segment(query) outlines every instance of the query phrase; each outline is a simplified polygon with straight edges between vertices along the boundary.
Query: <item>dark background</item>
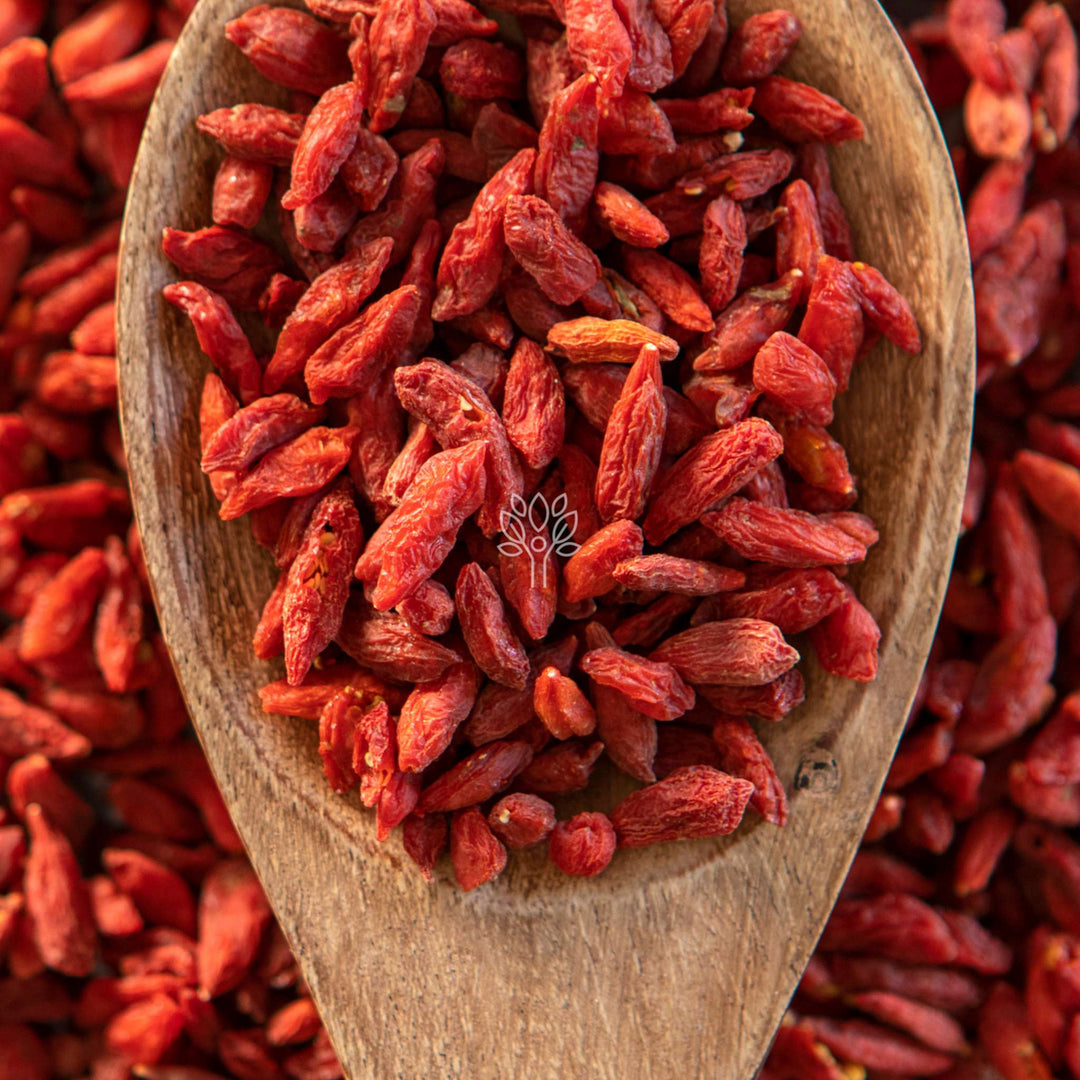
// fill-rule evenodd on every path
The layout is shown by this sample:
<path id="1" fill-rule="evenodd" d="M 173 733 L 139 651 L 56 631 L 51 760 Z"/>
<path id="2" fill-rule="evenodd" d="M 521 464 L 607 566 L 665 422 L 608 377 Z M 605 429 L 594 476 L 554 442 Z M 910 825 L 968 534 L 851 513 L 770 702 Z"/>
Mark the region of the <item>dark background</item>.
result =
<path id="1" fill-rule="evenodd" d="M 892 18 L 902 22 L 927 14 L 932 10 L 933 4 L 928 0 L 882 0 L 882 5 Z"/>

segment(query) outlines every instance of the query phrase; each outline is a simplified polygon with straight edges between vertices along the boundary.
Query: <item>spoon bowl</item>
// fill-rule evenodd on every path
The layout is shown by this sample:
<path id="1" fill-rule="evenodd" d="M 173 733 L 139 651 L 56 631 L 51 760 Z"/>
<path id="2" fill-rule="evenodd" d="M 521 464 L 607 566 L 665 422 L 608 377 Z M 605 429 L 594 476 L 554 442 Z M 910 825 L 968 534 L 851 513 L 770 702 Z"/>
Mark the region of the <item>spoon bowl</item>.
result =
<path id="1" fill-rule="evenodd" d="M 835 95 L 866 122 L 867 140 L 831 151 L 836 187 L 850 214 L 859 256 L 882 269 L 912 301 L 926 342 L 919 358 L 879 344 L 839 403 L 836 430 L 860 479 L 861 505 L 879 524 L 883 538 L 852 579 L 882 628 L 879 678 L 867 686 L 827 677 L 807 658 L 807 704 L 762 736 L 793 799 L 787 829 L 748 821 L 733 837 L 622 852 L 600 879 L 562 877 L 538 851 L 514 858 L 502 879 L 471 894 L 458 891 L 447 868 L 430 887 L 414 872 L 396 837 L 378 845 L 371 814 L 329 791 L 320 769 L 313 724 L 262 714 L 256 690 L 281 672 L 252 658 L 251 634 L 276 576 L 244 522 L 223 523 L 199 465 L 198 400 L 208 363 L 160 293 L 176 275 L 159 248 L 164 225 L 196 229 L 208 221 L 209 195 L 220 151 L 194 129 L 198 114 L 243 101 L 279 102 L 281 97 L 224 38 L 223 25 L 253 0 L 201 0 L 177 44 L 149 117 L 132 181 L 121 251 L 119 306 L 121 410 L 136 514 L 163 631 L 199 737 L 349 1077 L 602 1078 L 710 1076 L 747 1080 L 757 1068 L 831 909 L 881 787 L 923 669 L 948 577 L 965 483 L 974 377 L 972 289 L 961 209 L 941 133 L 905 50 L 875 0 L 788 0 L 806 30 L 784 72 Z M 773 6 L 769 0 L 730 0 L 733 21 Z"/>

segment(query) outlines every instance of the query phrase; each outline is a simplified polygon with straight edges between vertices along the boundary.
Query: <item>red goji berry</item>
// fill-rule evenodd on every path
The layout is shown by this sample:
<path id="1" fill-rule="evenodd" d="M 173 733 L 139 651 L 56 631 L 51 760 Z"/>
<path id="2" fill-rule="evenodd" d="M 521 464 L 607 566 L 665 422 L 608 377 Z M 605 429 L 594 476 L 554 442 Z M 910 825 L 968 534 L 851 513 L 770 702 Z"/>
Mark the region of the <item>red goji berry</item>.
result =
<path id="1" fill-rule="evenodd" d="M 533 846 L 546 840 L 555 826 L 555 811 L 550 803 L 536 795 L 515 793 L 502 797 L 494 806 L 488 816 L 488 825 L 494 833 L 509 849 L 516 850 Z"/>
<path id="2" fill-rule="evenodd" d="M 493 834 L 480 810 L 474 806 L 454 813 L 450 827 L 450 850 L 456 878 L 461 888 L 467 892 L 492 880 L 500 874 L 505 867 L 507 857 L 505 847 Z"/>
<path id="3" fill-rule="evenodd" d="M 534 756 L 517 778 L 517 786 L 522 788 L 528 793 L 549 796 L 568 794 L 585 789 L 595 765 L 604 750 L 604 743 L 597 741 L 593 742 L 583 739 L 568 739 Z"/>
<path id="4" fill-rule="evenodd" d="M 258 5 L 225 25 L 225 36 L 241 50 L 261 73 L 275 82 L 317 96 L 349 78 L 349 67 L 344 43 L 331 29 L 304 12 L 287 8 Z"/>
<path id="5" fill-rule="evenodd" d="M 437 24 L 435 12 L 428 0 L 410 0 L 394 5 L 380 5 L 368 33 L 368 47 L 371 58 L 370 126 L 372 131 L 379 132 L 392 127 L 405 109 L 407 95 L 413 79 L 421 67 L 426 49 Z"/>
<path id="6" fill-rule="evenodd" d="M 724 835 L 733 831 L 742 819 L 743 812 L 753 790 L 751 782 L 733 778 L 709 766 L 693 766 L 677 770 L 665 779 L 630 794 L 613 809 L 611 816 L 620 847 L 643 846 L 658 842 Z"/>
<path id="7" fill-rule="evenodd" d="M 594 683 L 616 690 L 638 711 L 657 720 L 674 720 L 693 707 L 695 700 L 694 691 L 685 685 L 673 666 L 662 662 L 647 660 L 617 648 L 606 646 L 590 650 L 581 658 L 580 667 Z"/>
<path id="8" fill-rule="evenodd" d="M 549 841 L 549 858 L 562 872 L 575 876 L 594 876 L 602 872 L 612 860 L 616 846 L 616 832 L 611 822 L 604 814 L 593 812 L 583 812 L 555 826 Z"/>
<path id="9" fill-rule="evenodd" d="M 506 200 L 503 224 L 504 236 L 508 250 L 555 304 L 570 306 L 597 282 L 601 265 L 595 254 L 567 229 L 556 211 L 542 199 L 532 195 L 512 195 Z"/>
<path id="10" fill-rule="evenodd" d="M 479 679 L 475 667 L 469 662 L 458 662 L 449 667 L 443 675 L 419 684 L 410 694 L 402 706 L 397 725 L 398 753 L 398 767 L 403 771 L 420 773 L 448 748 L 457 729 L 469 716 L 476 700 Z"/>

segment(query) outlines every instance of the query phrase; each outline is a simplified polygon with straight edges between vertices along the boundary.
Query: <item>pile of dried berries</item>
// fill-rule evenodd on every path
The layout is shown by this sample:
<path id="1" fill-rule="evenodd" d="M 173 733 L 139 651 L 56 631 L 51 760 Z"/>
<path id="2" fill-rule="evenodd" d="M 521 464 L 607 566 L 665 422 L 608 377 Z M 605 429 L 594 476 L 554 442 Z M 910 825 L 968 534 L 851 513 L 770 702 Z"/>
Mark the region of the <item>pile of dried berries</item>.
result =
<path id="1" fill-rule="evenodd" d="M 248 102 L 200 116 L 197 127 L 224 147 L 207 229 L 165 229 L 162 248 L 186 280 L 164 288 L 165 298 L 190 318 L 201 348 L 217 369 L 203 383 L 201 459 L 227 521 L 246 514 L 281 571 L 253 641 L 260 659 L 284 654 L 285 679 L 263 689 L 265 710 L 314 719 L 329 785 L 375 809 L 380 840 L 401 824 L 405 846 L 427 878 L 447 839 L 458 885 L 469 890 L 499 875 L 512 849 L 546 842 L 553 863 L 570 875 L 601 873 L 617 848 L 727 834 L 749 806 L 776 826 L 788 819 L 786 792 L 747 717 L 777 722 L 804 698 L 797 651 L 784 638 L 802 633 L 830 674 L 866 681 L 875 677 L 879 631 L 839 569 L 863 561 L 878 535 L 871 520 L 851 510 L 857 491 L 843 449 L 825 429 L 855 364 L 883 334 L 915 354 L 921 338 L 908 304 L 877 270 L 854 260 L 848 223 L 831 185 L 826 146 L 863 137 L 862 122 L 819 90 L 774 74 L 799 43 L 801 23 L 784 10 L 751 17 L 731 31 L 711 0 L 677 6 L 589 0 L 526 15 L 511 34 L 458 0 L 308 3 L 312 13 L 260 6 L 227 24 L 225 32 L 259 70 L 292 93 L 291 111 Z M 582 790 L 602 755 L 646 786 L 610 811 L 579 814 L 557 826 L 550 798 Z M 236 315 L 256 311 L 278 332 L 269 360 L 260 362 Z M 289 261 L 250 231 L 270 215 Z"/>
<path id="2" fill-rule="evenodd" d="M 236 841 L 187 724 L 155 629 L 129 516 L 115 416 L 111 316 L 118 214 L 146 104 L 169 45 L 147 43 L 176 36 L 188 8 L 119 0 L 95 4 L 9 0 L 0 8 L 0 675 L 0 1070 L 2 1078 L 333 1080 L 341 1072 Z M 1073 837 L 1080 824 L 1080 387 L 1075 362 L 1080 316 L 1080 144 L 1069 132 L 1076 106 L 1075 40 L 1060 7 L 1037 3 L 1011 31 L 996 0 L 953 0 L 946 13 L 913 26 L 908 41 L 943 119 L 965 106 L 968 131 L 955 150 L 977 268 L 982 380 L 966 527 L 937 644 L 899 756 L 838 909 L 764 1072 L 766 1080 L 891 1080 L 930 1074 L 966 1080 L 1080 1077 L 1080 849 Z M 506 841 L 548 831 L 554 823 L 536 795 L 506 795 Z M 587 823 L 552 840 L 556 851 L 578 854 Z M 538 694 L 542 711 L 569 689 L 552 672 Z M 713 4 L 653 3 L 678 16 Z M 46 655 L 58 636 L 72 639 L 60 654 Z"/>
<path id="3" fill-rule="evenodd" d="M 910 722 L 852 872 L 762 1076 L 768 1080 L 843 1080 L 866 1072 L 869 1077 L 947 1076 L 950 1080 L 1037 1080 L 1080 1075 L 1080 847 L 1071 831 L 1080 826 L 1080 373 L 1080 142 L 1073 130 L 1078 108 L 1077 42 L 1066 9 L 1037 0 L 1007 29 L 1007 12 L 998 0 L 951 0 L 941 11 L 909 26 L 905 39 L 946 129 L 958 133 L 953 158 L 965 204 L 975 278 L 980 393 L 961 538 L 941 624 Z"/>
<path id="4" fill-rule="evenodd" d="M 45 5 L 37 0 L 10 0 L 0 5 L 0 793 L 0 1076 L 6 1080 L 88 1077 L 103 1080 L 150 1079 L 330 1080 L 342 1075 L 283 937 L 272 917 L 189 725 L 156 625 L 131 516 L 116 416 L 113 304 L 120 211 L 146 109 L 188 8 L 131 0 Z"/>

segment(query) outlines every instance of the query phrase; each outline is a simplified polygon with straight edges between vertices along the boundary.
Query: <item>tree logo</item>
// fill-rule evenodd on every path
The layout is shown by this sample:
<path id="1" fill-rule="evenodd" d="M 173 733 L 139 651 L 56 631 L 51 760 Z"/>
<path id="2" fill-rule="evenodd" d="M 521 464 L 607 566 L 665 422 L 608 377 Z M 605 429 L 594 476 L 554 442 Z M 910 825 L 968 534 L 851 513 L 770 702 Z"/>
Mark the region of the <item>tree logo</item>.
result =
<path id="1" fill-rule="evenodd" d="M 548 585 L 548 564 L 551 553 L 567 558 L 578 551 L 580 546 L 572 539 L 577 528 L 578 514 L 576 510 L 567 512 L 568 501 L 565 493 L 558 495 L 549 506 L 542 493 L 537 492 L 527 504 L 519 494 L 512 495 L 510 511 L 504 509 L 500 514 L 500 527 L 505 538 L 498 545 L 499 552 L 508 557 L 527 556 L 530 563 L 530 586 L 537 588 L 538 568 L 541 589 Z"/>

